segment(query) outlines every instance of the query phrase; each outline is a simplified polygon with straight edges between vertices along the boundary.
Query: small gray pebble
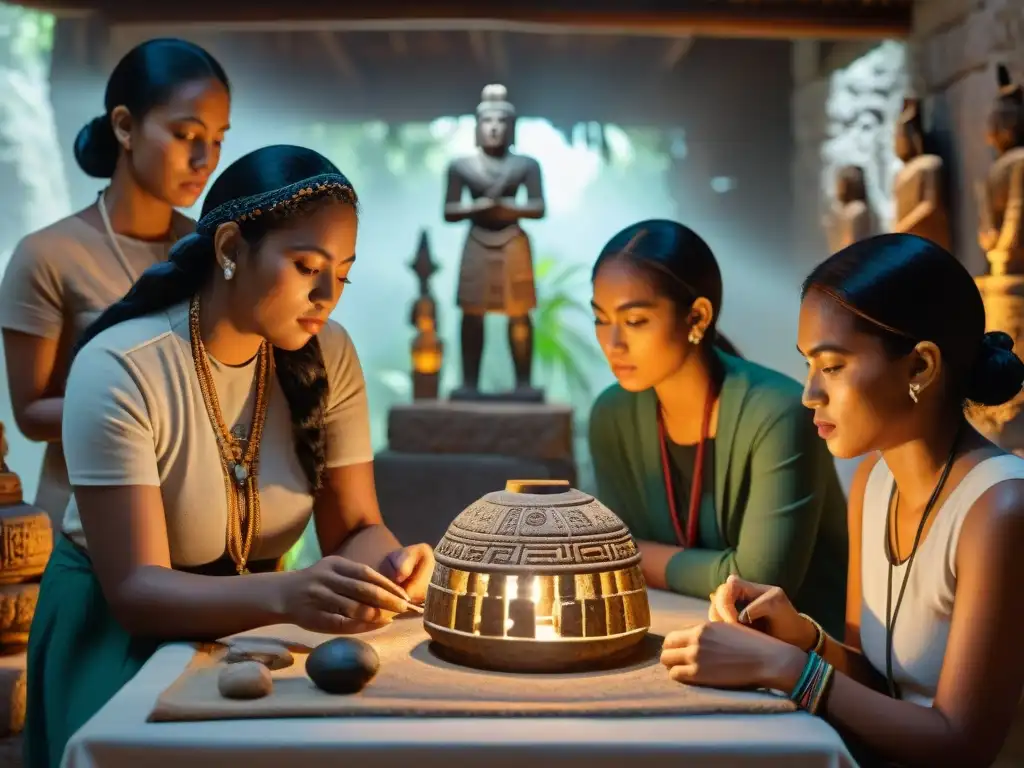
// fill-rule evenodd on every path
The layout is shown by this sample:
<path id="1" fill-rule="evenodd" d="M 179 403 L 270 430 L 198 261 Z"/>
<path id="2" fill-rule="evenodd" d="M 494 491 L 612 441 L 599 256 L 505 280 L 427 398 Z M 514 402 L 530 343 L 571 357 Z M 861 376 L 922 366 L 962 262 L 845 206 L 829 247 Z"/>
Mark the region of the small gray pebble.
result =
<path id="1" fill-rule="evenodd" d="M 374 648 L 366 642 L 352 638 L 339 637 L 328 641 L 316 647 L 309 655 L 306 661 L 306 672 L 316 686 L 327 693 L 336 694 L 350 694 L 358 692 L 368 684 L 380 669 L 380 659 Z"/>
<path id="2" fill-rule="evenodd" d="M 273 689 L 273 681 L 269 669 L 262 663 L 255 661 L 241 661 L 236 663 L 225 665 L 221 670 L 218 676 L 218 690 L 223 697 L 233 699 L 254 699 L 263 697 L 271 693 Z"/>

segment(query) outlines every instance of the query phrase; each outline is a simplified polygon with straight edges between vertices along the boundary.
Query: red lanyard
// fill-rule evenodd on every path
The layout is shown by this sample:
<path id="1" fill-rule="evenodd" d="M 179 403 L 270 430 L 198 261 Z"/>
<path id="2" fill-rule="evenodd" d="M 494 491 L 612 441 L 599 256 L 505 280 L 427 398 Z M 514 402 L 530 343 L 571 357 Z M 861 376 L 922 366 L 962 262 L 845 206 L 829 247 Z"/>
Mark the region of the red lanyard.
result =
<path id="1" fill-rule="evenodd" d="M 714 382 L 709 385 L 705 401 L 700 440 L 697 449 L 692 476 L 686 534 L 684 536 L 677 508 L 663 418 L 660 405 L 657 412 L 658 428 L 664 481 L 668 500 L 670 517 L 681 547 L 695 546 L 698 539 L 699 513 L 702 493 L 704 459 L 709 432 L 711 416 L 715 400 L 714 395 Z"/>

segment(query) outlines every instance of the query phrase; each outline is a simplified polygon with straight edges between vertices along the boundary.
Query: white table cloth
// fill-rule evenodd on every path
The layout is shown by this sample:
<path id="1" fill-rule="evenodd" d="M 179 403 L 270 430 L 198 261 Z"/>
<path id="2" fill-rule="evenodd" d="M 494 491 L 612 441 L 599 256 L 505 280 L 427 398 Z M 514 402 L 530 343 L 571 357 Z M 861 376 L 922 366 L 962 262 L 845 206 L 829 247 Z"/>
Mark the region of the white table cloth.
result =
<path id="1" fill-rule="evenodd" d="M 137 675 L 70 739 L 63 759 L 62 768 L 257 768 L 336 768 L 343 765 L 364 768 L 446 768 L 540 766 L 608 768 L 768 766 L 778 768 L 848 768 L 856 766 L 836 732 L 825 721 L 803 713 L 764 715 L 709 715 L 638 718 L 340 718 L 252 720 L 173 723 L 146 723 L 146 719 L 160 693 L 180 675 L 194 653 L 190 645 L 174 643 L 162 647 Z M 660 592 L 651 602 L 671 601 L 699 620 L 706 616 L 707 602 Z"/>

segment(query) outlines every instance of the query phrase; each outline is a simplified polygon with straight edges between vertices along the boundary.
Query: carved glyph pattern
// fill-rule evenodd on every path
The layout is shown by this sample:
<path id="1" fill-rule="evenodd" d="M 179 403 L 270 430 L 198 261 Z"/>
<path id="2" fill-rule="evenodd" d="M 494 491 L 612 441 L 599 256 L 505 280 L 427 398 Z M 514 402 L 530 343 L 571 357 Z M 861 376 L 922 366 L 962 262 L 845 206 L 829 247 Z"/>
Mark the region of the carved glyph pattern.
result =
<path id="1" fill-rule="evenodd" d="M 0 517 L 0 584 L 15 583 L 41 575 L 51 554 L 53 541 L 51 524 L 49 518 L 45 513 L 23 505 L 3 508 Z"/>
<path id="2" fill-rule="evenodd" d="M 20 646 L 27 643 L 28 635 L 38 600 L 39 584 L 0 585 L 0 646 Z"/>
<path id="3" fill-rule="evenodd" d="M 594 566 L 632 563 L 640 558 L 632 537 L 622 521 L 595 499 L 577 490 L 545 497 L 500 492 L 486 496 L 468 507 L 453 522 L 435 550 L 438 561 L 455 568 L 462 564 L 503 567 L 513 570 L 537 567 L 561 570 L 581 566 L 591 570 Z"/>

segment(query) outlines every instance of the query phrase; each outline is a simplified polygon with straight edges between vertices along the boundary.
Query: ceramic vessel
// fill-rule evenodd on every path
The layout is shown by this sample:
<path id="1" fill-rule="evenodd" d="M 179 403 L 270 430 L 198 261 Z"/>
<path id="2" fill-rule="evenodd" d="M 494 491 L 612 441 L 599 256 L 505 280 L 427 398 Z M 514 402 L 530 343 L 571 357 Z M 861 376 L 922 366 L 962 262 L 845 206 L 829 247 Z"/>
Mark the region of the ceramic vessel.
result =
<path id="1" fill-rule="evenodd" d="M 634 650 L 650 628 L 650 612 L 636 544 L 622 520 L 596 499 L 560 481 L 509 481 L 505 490 L 487 494 L 457 516 L 435 550 L 436 563 L 426 600 L 424 624 L 440 655 L 473 666 L 512 671 L 559 671 L 614 662 Z"/>

